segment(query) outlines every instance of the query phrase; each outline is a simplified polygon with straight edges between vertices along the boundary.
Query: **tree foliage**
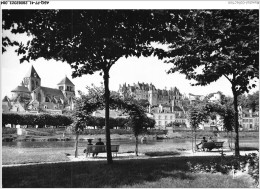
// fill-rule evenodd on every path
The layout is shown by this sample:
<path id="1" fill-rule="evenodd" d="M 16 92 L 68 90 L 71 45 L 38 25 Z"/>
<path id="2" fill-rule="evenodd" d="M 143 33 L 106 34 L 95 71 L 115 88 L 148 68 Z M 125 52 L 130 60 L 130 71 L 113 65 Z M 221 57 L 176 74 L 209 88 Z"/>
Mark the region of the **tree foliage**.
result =
<path id="1" fill-rule="evenodd" d="M 238 100 L 238 104 L 243 108 L 250 109 L 254 112 L 257 111 L 259 111 L 259 91 L 257 91 L 252 94 L 244 95 L 239 96 Z"/>
<path id="2" fill-rule="evenodd" d="M 192 85 L 206 85 L 217 80 L 222 76 L 225 76 L 235 87 L 237 93 L 241 94 L 248 91 L 251 87 L 255 87 L 255 84 L 249 84 L 250 79 L 259 78 L 259 53 L 258 48 L 259 42 L 259 12 L 256 10 L 218 10 L 212 11 L 205 10 L 201 11 L 191 11 L 187 17 L 193 20 L 193 24 L 183 36 L 183 39 L 179 41 L 173 42 L 172 49 L 164 55 L 170 58 L 166 63 L 174 63 L 173 68 L 169 70 L 169 73 L 178 71 L 186 75 L 188 79 L 193 79 L 197 82 Z"/>

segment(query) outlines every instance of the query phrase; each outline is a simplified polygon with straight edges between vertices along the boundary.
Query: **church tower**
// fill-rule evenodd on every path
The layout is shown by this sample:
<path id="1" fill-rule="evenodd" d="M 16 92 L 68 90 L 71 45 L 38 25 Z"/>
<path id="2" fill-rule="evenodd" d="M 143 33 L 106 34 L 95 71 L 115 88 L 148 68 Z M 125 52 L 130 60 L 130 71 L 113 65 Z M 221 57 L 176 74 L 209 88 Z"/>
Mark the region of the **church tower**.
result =
<path id="1" fill-rule="evenodd" d="M 33 66 L 31 66 L 31 67 L 25 76 L 23 81 L 25 88 L 26 86 L 29 90 L 31 92 L 37 88 L 37 87 L 41 86 L 41 79 Z"/>
<path id="2" fill-rule="evenodd" d="M 75 97 L 75 86 L 67 77 L 66 75 L 64 79 L 63 79 L 57 84 L 58 88 L 59 89 L 61 90 L 66 98 L 69 99 L 72 97 Z"/>

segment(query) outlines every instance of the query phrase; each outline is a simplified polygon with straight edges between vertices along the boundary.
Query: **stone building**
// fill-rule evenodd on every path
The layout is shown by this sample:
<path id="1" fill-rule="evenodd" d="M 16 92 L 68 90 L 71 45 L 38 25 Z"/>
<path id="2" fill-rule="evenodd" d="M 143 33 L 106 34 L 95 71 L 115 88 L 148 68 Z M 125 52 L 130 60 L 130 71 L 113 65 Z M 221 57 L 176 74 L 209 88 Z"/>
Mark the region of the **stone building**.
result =
<path id="1" fill-rule="evenodd" d="M 14 112 L 37 111 L 41 110 L 46 112 L 55 113 L 61 113 L 62 109 L 72 110 L 74 107 L 75 90 L 75 86 L 66 76 L 58 83 L 56 88 L 43 87 L 41 84 L 41 79 L 33 66 L 31 67 L 23 79 L 20 85 L 11 91 L 12 92 L 12 96 L 9 103 L 7 103 L 7 98 L 4 98 L 5 103 L 5 112 L 9 112 L 8 111 L 7 105 L 10 105 L 9 111 Z"/>
<path id="2" fill-rule="evenodd" d="M 143 99 L 148 100 L 151 106 L 157 106 L 160 104 L 166 104 L 172 106 L 181 106 L 182 96 L 182 95 L 176 87 L 169 89 L 171 90 L 162 89 L 164 90 L 158 89 L 157 90 L 153 84 L 149 84 L 141 83 L 137 82 L 139 83 L 131 85 L 126 85 L 126 83 L 122 85 L 119 85 L 119 89 L 118 91 L 120 96 L 124 97 L 127 96 L 133 96 L 138 100 Z"/>
<path id="3" fill-rule="evenodd" d="M 258 111 L 254 112 L 253 113 L 252 109 L 242 109 L 241 105 L 238 109 L 239 111 L 239 124 L 240 124 L 242 128 L 240 129 L 247 130 L 259 130 L 259 113 Z"/>

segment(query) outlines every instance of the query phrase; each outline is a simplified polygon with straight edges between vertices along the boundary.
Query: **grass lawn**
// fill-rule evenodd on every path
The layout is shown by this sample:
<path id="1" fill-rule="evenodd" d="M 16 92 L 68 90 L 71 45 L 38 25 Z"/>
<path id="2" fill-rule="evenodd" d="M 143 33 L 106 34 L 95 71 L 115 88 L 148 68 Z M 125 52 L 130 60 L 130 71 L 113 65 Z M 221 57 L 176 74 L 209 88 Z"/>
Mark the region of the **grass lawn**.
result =
<path id="1" fill-rule="evenodd" d="M 210 161 L 214 158 L 218 161 L 220 161 L 219 157 L 183 157 L 161 158 L 162 158 L 131 160 L 126 160 L 114 161 L 113 165 L 108 165 L 106 161 L 70 162 L 58 163 L 54 164 L 34 165 L 7 167 L 2 167 L 2 186 L 15 188 L 30 187 L 30 188 L 41 187 L 51 188 L 62 187 L 74 188 L 78 187 L 91 188 L 131 187 L 140 188 L 138 187 L 145 188 L 151 187 L 156 188 L 206 188 L 225 188 L 229 187 L 236 188 L 245 188 L 250 187 L 250 183 L 246 180 L 241 179 L 237 180 L 226 175 L 208 174 L 196 174 L 189 172 L 186 162 L 201 162 Z"/>

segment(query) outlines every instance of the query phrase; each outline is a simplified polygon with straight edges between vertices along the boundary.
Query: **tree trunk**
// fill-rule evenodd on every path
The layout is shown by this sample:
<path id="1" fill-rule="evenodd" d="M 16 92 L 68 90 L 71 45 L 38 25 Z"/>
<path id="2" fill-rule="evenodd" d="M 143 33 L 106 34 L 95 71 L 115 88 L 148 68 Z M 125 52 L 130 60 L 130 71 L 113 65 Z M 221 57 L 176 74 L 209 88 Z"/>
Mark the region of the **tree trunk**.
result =
<path id="1" fill-rule="evenodd" d="M 138 136 L 135 136 L 136 140 L 136 144 L 135 149 L 136 156 L 138 156 Z"/>
<path id="2" fill-rule="evenodd" d="M 109 122 L 109 100 L 110 96 L 109 85 L 109 69 L 103 70 L 104 72 L 104 79 L 105 95 L 105 122 L 106 138 L 107 154 L 107 162 L 108 164 L 112 164 L 113 163 L 111 149 L 110 133 Z"/>
<path id="3" fill-rule="evenodd" d="M 78 156 L 78 143 L 79 133 L 80 132 L 76 131 L 76 136 L 75 149 L 75 158 L 79 157 Z"/>
<path id="4" fill-rule="evenodd" d="M 238 96 L 234 85 L 232 83 L 232 90 L 234 98 L 234 108 L 235 114 L 234 118 L 235 122 L 235 156 L 239 156 L 240 155 L 239 148 L 239 130 L 238 115 Z"/>
<path id="5" fill-rule="evenodd" d="M 231 148 L 233 151 L 233 132 L 231 130 Z"/>
<path id="6" fill-rule="evenodd" d="M 194 129 L 194 133 L 195 137 L 194 135 L 195 141 L 194 145 L 195 144 L 194 146 L 195 148 L 195 153 L 197 151 L 196 144 L 196 128 Z"/>
<path id="7" fill-rule="evenodd" d="M 192 133 L 191 137 L 192 147 L 192 152 L 194 152 L 193 141 L 193 128 L 191 129 Z"/>

